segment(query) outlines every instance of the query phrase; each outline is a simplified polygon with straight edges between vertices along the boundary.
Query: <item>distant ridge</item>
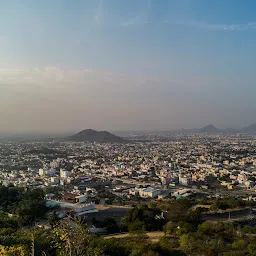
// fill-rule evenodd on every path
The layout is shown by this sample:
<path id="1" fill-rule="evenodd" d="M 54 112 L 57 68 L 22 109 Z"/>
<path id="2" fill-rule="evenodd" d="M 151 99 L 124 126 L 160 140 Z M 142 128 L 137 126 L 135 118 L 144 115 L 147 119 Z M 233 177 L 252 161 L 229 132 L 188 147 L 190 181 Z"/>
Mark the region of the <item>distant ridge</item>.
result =
<path id="1" fill-rule="evenodd" d="M 126 140 L 122 138 L 110 133 L 106 131 L 97 131 L 90 129 L 86 129 L 76 134 L 69 137 L 68 136 L 68 140 L 72 141 L 81 142 L 89 142 L 108 143 L 114 143 L 116 142 L 121 143 L 126 141 Z"/>
<path id="2" fill-rule="evenodd" d="M 255 133 L 256 131 L 256 124 L 252 124 L 252 125 L 245 127 L 243 129 L 242 128 L 240 132 L 247 133 Z"/>
<path id="3" fill-rule="evenodd" d="M 219 129 L 214 126 L 215 125 L 210 124 L 202 128 L 196 129 L 183 129 L 179 130 L 179 132 L 184 133 L 256 133 L 256 124 L 253 124 L 249 126 L 245 127 L 241 129 L 231 129 L 233 128 Z"/>

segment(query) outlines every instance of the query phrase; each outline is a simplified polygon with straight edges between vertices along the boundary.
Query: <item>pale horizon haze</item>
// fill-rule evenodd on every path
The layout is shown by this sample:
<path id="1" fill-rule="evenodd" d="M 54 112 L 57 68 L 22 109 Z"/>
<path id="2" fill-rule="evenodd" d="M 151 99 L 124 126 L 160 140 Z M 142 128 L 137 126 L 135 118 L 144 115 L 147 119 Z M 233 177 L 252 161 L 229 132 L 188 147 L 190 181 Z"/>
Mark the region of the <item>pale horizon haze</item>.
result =
<path id="1" fill-rule="evenodd" d="M 196 128 L 211 124 L 221 128 L 239 128 L 256 123 L 256 49 L 256 0 L 211 0 L 89 0 L 85 1 L 51 0 L 40 1 L 28 0 L 18 1 L 0 0 L 0 133 L 45 132 L 76 132 L 88 128 L 113 131 L 130 130 L 174 130 L 184 128 Z"/>

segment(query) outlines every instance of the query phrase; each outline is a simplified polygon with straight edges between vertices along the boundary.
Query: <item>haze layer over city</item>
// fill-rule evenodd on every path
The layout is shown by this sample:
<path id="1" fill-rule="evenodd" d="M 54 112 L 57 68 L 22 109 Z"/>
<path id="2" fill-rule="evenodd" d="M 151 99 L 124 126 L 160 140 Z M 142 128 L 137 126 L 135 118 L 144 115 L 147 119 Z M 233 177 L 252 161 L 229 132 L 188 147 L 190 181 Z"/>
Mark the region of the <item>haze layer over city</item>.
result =
<path id="1" fill-rule="evenodd" d="M 254 71 L 256 62 L 256 2 L 252 0 L 108 0 L 68 1 L 0 0 L 0 224 L 0 256 L 172 256 L 255 256 L 256 248 L 256 76 Z"/>

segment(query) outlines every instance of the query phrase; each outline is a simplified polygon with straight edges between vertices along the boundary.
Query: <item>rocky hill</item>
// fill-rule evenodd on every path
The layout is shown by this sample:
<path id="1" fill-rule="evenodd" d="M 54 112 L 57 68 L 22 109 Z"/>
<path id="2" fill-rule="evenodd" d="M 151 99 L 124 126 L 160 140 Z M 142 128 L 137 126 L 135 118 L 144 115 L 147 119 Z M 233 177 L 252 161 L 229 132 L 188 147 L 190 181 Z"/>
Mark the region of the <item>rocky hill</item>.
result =
<path id="1" fill-rule="evenodd" d="M 126 141 L 126 140 L 122 138 L 110 133 L 106 131 L 97 131 L 90 129 L 86 129 L 74 135 L 69 137 L 68 140 L 72 141 L 85 142 L 89 142 L 108 143 L 114 143 L 118 142 L 121 143 Z"/>

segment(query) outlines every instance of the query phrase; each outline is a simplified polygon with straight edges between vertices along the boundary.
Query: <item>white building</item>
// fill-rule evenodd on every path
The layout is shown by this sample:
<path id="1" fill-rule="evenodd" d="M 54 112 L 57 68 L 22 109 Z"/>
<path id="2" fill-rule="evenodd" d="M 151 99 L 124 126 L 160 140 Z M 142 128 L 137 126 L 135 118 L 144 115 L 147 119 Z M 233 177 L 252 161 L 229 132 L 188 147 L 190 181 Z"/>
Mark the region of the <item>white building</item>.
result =
<path id="1" fill-rule="evenodd" d="M 60 180 L 59 182 L 59 178 L 55 177 L 51 177 L 51 183 L 55 184 L 59 184 Z"/>
<path id="2" fill-rule="evenodd" d="M 71 173 L 70 172 L 63 169 L 60 169 L 60 178 L 65 178 L 63 179 L 70 177 L 71 175 Z"/>
<path id="3" fill-rule="evenodd" d="M 152 187 L 146 187 L 148 188 L 141 189 L 139 192 L 140 197 L 145 198 L 154 198 L 161 194 L 161 190 L 160 189 L 156 189 Z"/>
<path id="4" fill-rule="evenodd" d="M 39 169 L 39 175 L 42 176 L 46 174 L 46 171 L 43 169 Z"/>
<path id="5" fill-rule="evenodd" d="M 183 174 L 179 174 L 179 184 L 184 185 L 182 186 L 187 186 L 191 185 L 192 181 L 192 177 L 190 176 L 185 175 Z"/>

